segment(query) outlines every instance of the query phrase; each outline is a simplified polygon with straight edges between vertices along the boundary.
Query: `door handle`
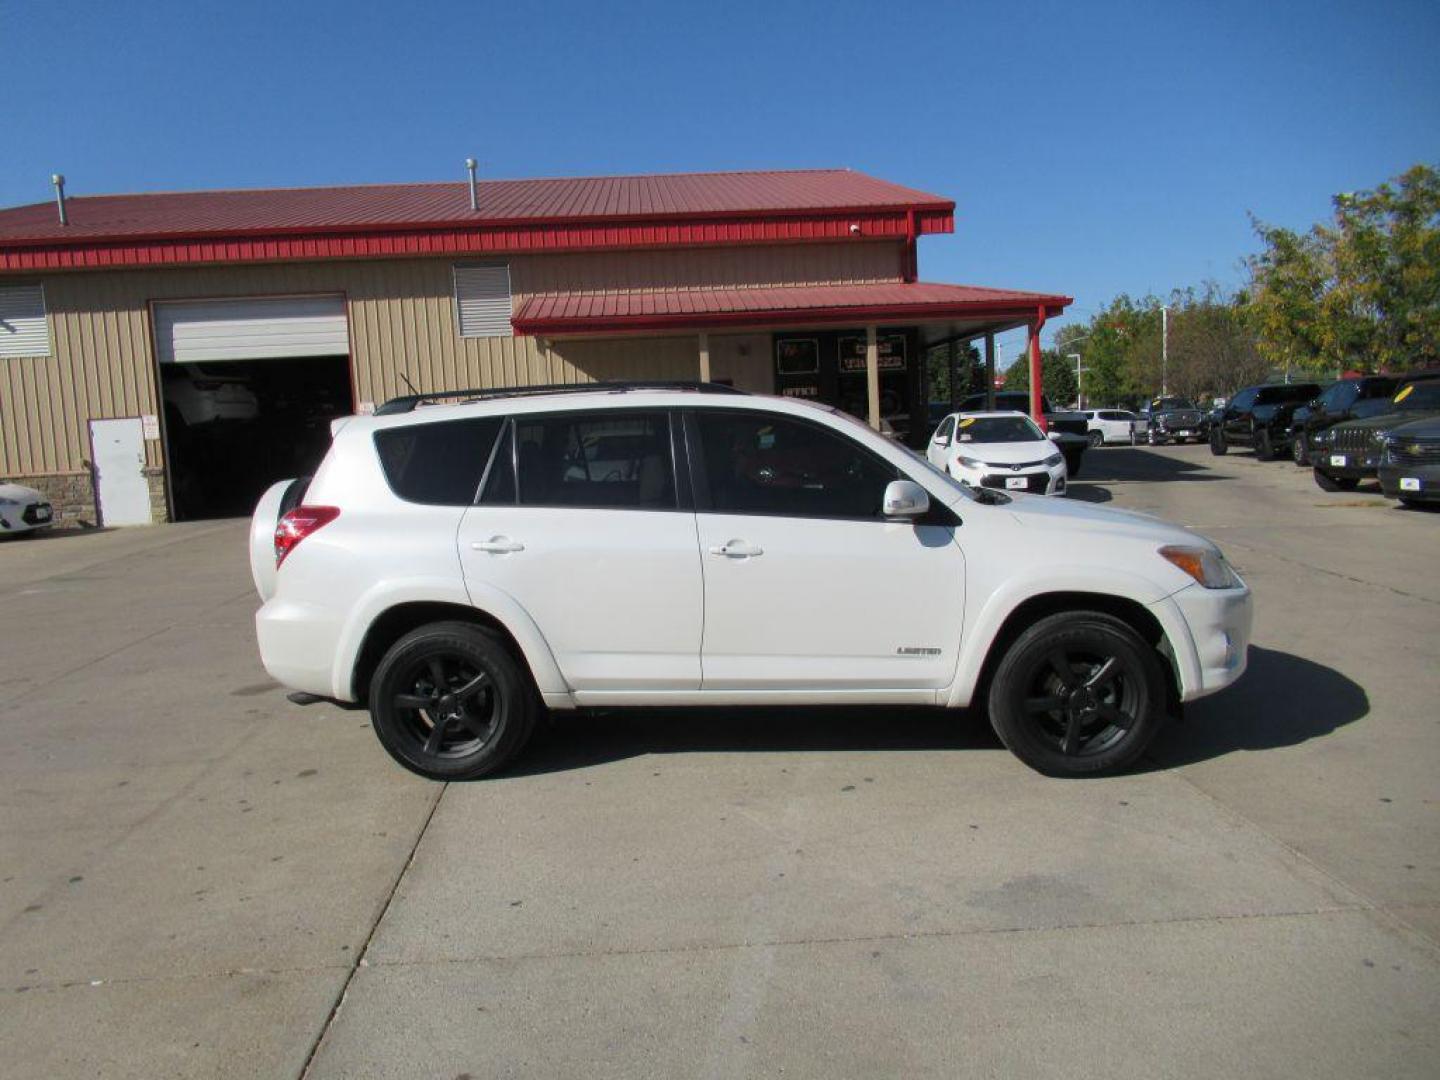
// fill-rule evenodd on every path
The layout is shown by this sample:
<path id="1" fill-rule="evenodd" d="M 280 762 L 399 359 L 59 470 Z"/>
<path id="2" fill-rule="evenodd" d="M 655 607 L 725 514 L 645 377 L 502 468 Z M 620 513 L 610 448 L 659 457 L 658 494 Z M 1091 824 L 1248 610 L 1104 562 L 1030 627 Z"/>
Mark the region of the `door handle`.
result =
<path id="1" fill-rule="evenodd" d="M 514 541 L 504 536 L 496 536 L 484 541 L 478 541 L 471 544 L 473 550 L 496 554 L 505 554 L 517 552 L 524 550 L 524 545 L 518 541 Z"/>
<path id="2" fill-rule="evenodd" d="M 712 546 L 708 548 L 709 553 L 713 555 L 734 558 L 745 558 L 763 555 L 763 548 L 758 547 L 741 540 L 733 540 L 722 545 Z"/>

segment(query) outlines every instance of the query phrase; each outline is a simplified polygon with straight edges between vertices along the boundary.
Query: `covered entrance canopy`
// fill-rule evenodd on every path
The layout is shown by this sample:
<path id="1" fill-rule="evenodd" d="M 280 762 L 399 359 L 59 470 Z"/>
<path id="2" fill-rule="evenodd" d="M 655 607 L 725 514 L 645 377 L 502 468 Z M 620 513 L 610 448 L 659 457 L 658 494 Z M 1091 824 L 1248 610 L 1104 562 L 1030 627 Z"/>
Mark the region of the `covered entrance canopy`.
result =
<path id="1" fill-rule="evenodd" d="M 915 335 L 921 350 L 937 344 L 985 339 L 988 385 L 994 385 L 994 334 L 1023 326 L 1030 329 L 1031 413 L 1040 421 L 1039 331 L 1046 319 L 1060 314 L 1072 301 L 1065 296 L 949 284 L 889 281 L 869 283 L 707 288 L 680 288 L 611 292 L 561 292 L 532 295 L 511 316 L 515 333 L 545 338 L 696 333 L 698 378 L 711 379 L 708 334 L 858 327 L 864 328 L 864 370 L 869 423 L 879 429 L 881 418 L 881 328 L 903 327 Z"/>

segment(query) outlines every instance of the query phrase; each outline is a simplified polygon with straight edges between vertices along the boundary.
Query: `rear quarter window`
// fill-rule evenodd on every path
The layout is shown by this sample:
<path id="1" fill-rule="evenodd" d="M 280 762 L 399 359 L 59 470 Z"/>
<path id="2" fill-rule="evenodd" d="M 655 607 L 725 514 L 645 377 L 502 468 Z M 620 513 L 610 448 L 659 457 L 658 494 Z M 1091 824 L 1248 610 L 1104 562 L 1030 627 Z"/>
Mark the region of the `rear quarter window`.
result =
<path id="1" fill-rule="evenodd" d="M 396 495 L 409 502 L 433 505 L 467 506 L 473 503 L 502 422 L 500 418 L 475 419 L 415 424 L 376 431 L 374 438 L 377 452 L 388 483 Z"/>

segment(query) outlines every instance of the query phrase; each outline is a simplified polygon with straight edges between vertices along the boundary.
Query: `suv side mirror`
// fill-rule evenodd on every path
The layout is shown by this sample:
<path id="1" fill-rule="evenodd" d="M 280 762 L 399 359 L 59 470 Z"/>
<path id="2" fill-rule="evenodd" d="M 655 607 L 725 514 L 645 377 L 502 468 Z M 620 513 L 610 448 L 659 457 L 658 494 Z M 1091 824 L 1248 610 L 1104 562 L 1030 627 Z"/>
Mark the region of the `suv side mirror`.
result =
<path id="1" fill-rule="evenodd" d="M 887 486 L 883 495 L 882 512 L 884 517 L 896 519 L 912 519 L 927 513 L 930 505 L 928 494 L 924 488 L 910 480 L 893 480 Z"/>

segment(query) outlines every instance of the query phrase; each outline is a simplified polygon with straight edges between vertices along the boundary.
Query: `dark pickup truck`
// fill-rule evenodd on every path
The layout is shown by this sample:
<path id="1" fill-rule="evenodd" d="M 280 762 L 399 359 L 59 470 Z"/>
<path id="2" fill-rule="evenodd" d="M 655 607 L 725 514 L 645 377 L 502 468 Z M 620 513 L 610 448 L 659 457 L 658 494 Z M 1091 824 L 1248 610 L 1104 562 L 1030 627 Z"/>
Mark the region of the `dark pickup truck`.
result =
<path id="1" fill-rule="evenodd" d="M 1388 411 L 1389 400 L 1398 389 L 1399 379 L 1393 375 L 1371 375 L 1343 378 L 1325 387 L 1319 396 L 1293 412 L 1290 447 L 1293 458 L 1297 465 L 1308 466 L 1312 464 L 1312 451 L 1320 434 L 1339 423 Z"/>
<path id="2" fill-rule="evenodd" d="M 1259 460 L 1270 461 L 1287 448 L 1294 410 L 1319 396 L 1321 388 L 1316 382 L 1267 384 L 1240 389 L 1224 408 L 1217 423 L 1212 423 L 1209 434 L 1212 454 L 1223 456 L 1231 446 L 1250 446 Z"/>
<path id="3" fill-rule="evenodd" d="M 1141 412 L 1147 421 L 1146 436 L 1149 445 L 1160 445 L 1171 441 L 1181 445 L 1188 440 L 1203 441 L 1206 433 L 1206 422 L 1204 413 L 1189 399 L 1180 397 L 1159 397 L 1152 400 Z"/>

